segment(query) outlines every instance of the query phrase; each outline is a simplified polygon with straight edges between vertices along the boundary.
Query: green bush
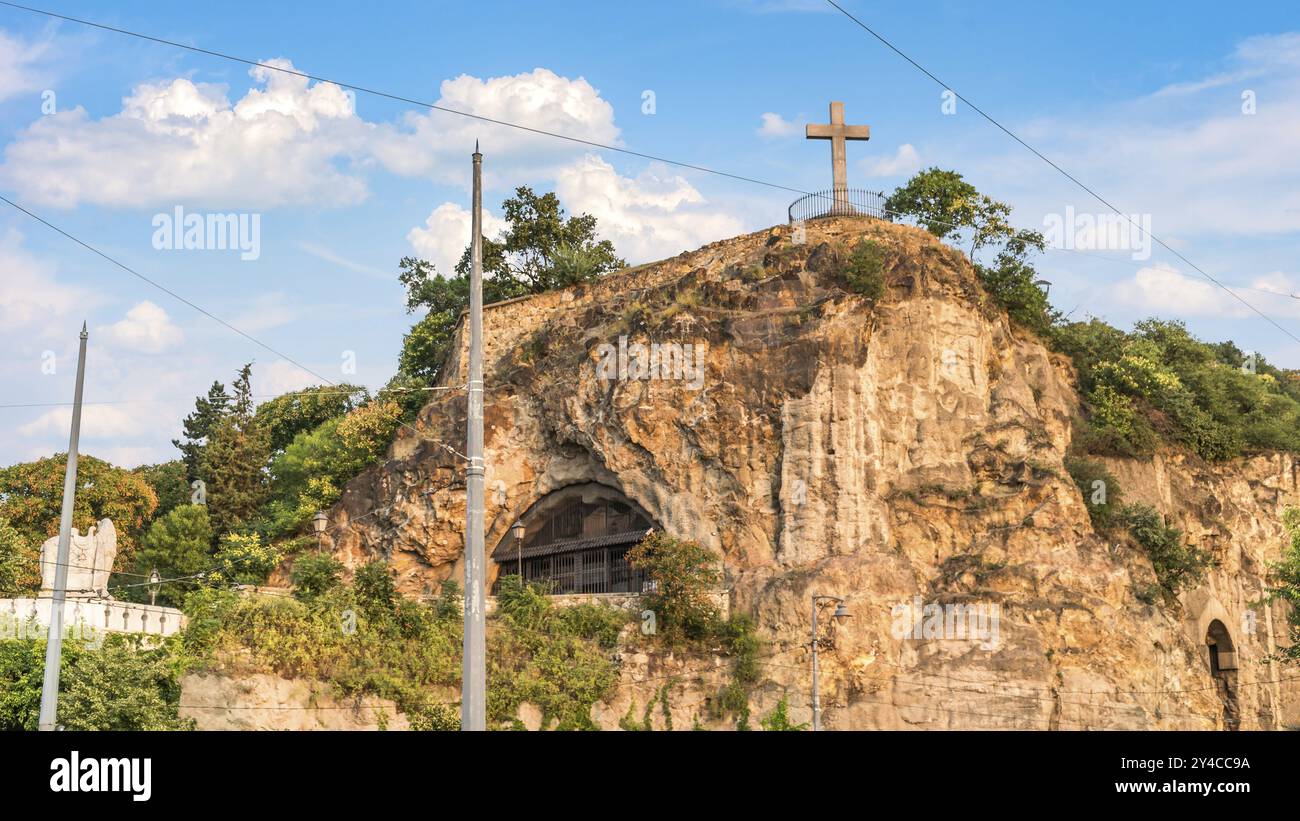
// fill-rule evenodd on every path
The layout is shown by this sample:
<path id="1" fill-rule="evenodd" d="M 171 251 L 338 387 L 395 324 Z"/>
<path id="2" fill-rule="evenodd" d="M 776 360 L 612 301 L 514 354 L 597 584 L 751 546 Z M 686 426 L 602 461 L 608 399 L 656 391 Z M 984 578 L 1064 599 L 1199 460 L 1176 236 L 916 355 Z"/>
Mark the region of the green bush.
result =
<path id="1" fill-rule="evenodd" d="M 1179 592 L 1200 582 L 1214 562 L 1208 553 L 1185 543 L 1181 531 L 1167 525 L 1163 517 L 1152 506 L 1133 504 L 1122 508 L 1121 518 L 1135 540 L 1144 550 L 1151 561 L 1156 574 L 1160 590 L 1166 603 L 1174 602 Z"/>
<path id="2" fill-rule="evenodd" d="M 63 642 L 58 721 L 67 730 L 159 731 L 193 729 L 193 720 L 179 718 L 180 686 L 168 648 L 145 648 L 138 637 L 108 634 L 97 647 L 73 638 Z M 0 640 L 0 730 L 37 730 L 45 651 L 45 640 Z"/>
<path id="3" fill-rule="evenodd" d="M 788 699 L 784 695 L 773 710 L 766 716 L 760 719 L 760 726 L 766 731 L 803 731 L 808 729 L 808 723 L 794 724 L 790 721 L 788 714 Z"/>
<path id="4" fill-rule="evenodd" d="M 1287 609 L 1289 633 L 1289 645 L 1278 651 L 1279 659 L 1291 663 L 1300 663 L 1300 508 L 1287 508 L 1283 516 L 1283 523 L 1290 541 L 1283 551 L 1282 561 L 1270 564 L 1266 602 L 1283 601 L 1290 605 Z"/>
<path id="5" fill-rule="evenodd" d="M 850 253 L 845 270 L 845 278 L 850 290 L 873 300 L 881 298 L 885 291 L 884 269 L 885 265 L 884 253 L 880 244 L 873 240 L 864 240 L 856 245 Z"/>
<path id="6" fill-rule="evenodd" d="M 656 614 L 657 635 L 661 641 L 671 646 L 710 640 L 717 634 L 720 620 L 719 611 L 714 597 L 721 580 L 718 557 L 695 542 L 675 539 L 657 530 L 628 552 L 627 561 L 645 572 L 653 590 L 644 596 L 645 607 Z"/>
<path id="7" fill-rule="evenodd" d="M 1094 528 L 1099 533 L 1109 533 L 1121 524 L 1119 513 L 1122 507 L 1122 492 L 1118 482 L 1100 462 L 1074 456 L 1066 456 L 1065 466 L 1071 477 L 1079 488 Z"/>
<path id="8" fill-rule="evenodd" d="M 294 596 L 305 601 L 311 601 L 340 584 L 340 578 L 344 566 L 330 555 L 313 553 L 300 556 L 294 561 L 290 574 L 291 581 L 294 587 Z"/>

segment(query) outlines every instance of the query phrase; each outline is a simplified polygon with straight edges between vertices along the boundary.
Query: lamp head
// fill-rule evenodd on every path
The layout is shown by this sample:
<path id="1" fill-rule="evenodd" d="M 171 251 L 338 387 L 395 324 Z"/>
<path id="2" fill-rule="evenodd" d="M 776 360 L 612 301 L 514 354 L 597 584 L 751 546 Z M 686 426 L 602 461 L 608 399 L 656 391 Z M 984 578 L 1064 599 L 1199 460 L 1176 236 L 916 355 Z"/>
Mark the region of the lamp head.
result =
<path id="1" fill-rule="evenodd" d="M 526 531 L 525 525 L 520 521 L 516 521 L 510 528 L 510 532 L 513 538 L 517 541 L 522 541 Z"/>
<path id="2" fill-rule="evenodd" d="M 846 607 L 844 601 L 840 600 L 838 603 L 835 612 L 831 615 L 837 622 L 841 624 L 852 615 Z"/>
<path id="3" fill-rule="evenodd" d="M 327 529 L 328 521 L 328 517 L 322 512 L 317 512 L 311 519 L 313 529 L 316 534 L 321 534 Z"/>

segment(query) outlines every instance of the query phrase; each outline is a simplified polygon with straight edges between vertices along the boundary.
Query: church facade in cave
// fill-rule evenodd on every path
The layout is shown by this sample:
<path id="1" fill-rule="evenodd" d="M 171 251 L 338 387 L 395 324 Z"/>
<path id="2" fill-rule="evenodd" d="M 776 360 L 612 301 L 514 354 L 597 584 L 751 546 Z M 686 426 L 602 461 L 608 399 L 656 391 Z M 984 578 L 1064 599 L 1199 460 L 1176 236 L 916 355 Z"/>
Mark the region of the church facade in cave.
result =
<path id="1" fill-rule="evenodd" d="M 653 527 L 651 517 L 635 503 L 613 488 L 592 482 L 558 489 L 535 503 L 520 520 L 524 527 L 522 539 L 508 533 L 491 554 L 497 570 L 493 593 L 507 575 L 521 575 L 525 581 L 539 584 L 551 594 L 641 593 L 645 582 L 644 574 L 627 562 L 627 552 L 642 540 Z"/>

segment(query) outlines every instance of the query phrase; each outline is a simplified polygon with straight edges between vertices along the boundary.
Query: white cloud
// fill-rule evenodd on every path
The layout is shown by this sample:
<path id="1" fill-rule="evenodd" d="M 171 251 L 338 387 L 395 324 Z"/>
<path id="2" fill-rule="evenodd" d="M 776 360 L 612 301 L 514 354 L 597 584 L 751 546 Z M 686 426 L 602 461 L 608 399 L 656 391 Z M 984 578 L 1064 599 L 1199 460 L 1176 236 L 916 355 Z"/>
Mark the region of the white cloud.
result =
<path id="1" fill-rule="evenodd" d="M 83 406 L 81 424 L 81 435 L 88 440 L 136 436 L 145 431 L 149 422 L 143 417 L 126 410 L 124 406 L 91 403 Z M 62 437 L 65 444 L 71 427 L 72 407 L 65 406 L 52 409 L 41 414 L 32 422 L 19 426 L 18 431 L 25 436 L 47 436 Z"/>
<path id="2" fill-rule="evenodd" d="M 312 386 L 321 384 L 321 380 L 293 363 L 281 359 L 264 366 L 254 366 L 253 375 L 253 393 L 260 397 L 299 391 Z"/>
<path id="3" fill-rule="evenodd" d="M 178 79 L 170 82 L 137 86 L 116 115 L 94 120 L 81 107 L 37 119 L 6 148 L 0 179 L 28 202 L 68 208 L 83 203 L 142 207 L 171 204 L 181 200 L 266 207 L 292 203 L 348 204 L 365 198 L 366 186 L 357 175 L 339 170 L 338 164 L 360 153 L 368 127 L 354 115 L 350 98 L 338 87 L 327 83 L 308 84 L 307 79 L 255 66 L 250 73 L 258 85 L 232 107 L 221 87 Z M 288 60 L 273 60 L 274 65 L 290 68 Z"/>
<path id="4" fill-rule="evenodd" d="M 185 335 L 171 320 L 164 309 L 147 299 L 131 308 L 121 321 L 98 329 L 109 341 L 128 351 L 151 354 L 157 354 L 175 347 L 183 341 Z"/>
<path id="5" fill-rule="evenodd" d="M 313 256 L 348 270 L 375 278 L 391 281 L 393 277 L 374 267 L 348 259 L 328 248 L 319 244 L 299 241 L 297 245 L 299 249 Z"/>
<path id="6" fill-rule="evenodd" d="M 1247 306 L 1207 279 L 1195 273 L 1185 274 L 1173 266 L 1158 264 L 1141 268 L 1133 277 L 1114 286 L 1109 299 L 1117 307 L 1129 309 L 1138 314 L 1185 317 L 1202 317 L 1224 319 L 1246 319 L 1258 316 Z M 1247 286 L 1229 286 L 1234 292 L 1272 317 L 1300 317 L 1300 300 L 1289 300 L 1281 297 L 1271 300 L 1257 291 L 1269 291 L 1280 294 L 1290 294 L 1300 290 L 1300 282 L 1279 271 L 1253 279 Z"/>
<path id="7" fill-rule="evenodd" d="M 880 177 L 910 176 L 920 170 L 922 163 L 920 156 L 913 145 L 905 143 L 899 146 L 894 155 L 889 157 L 881 157 L 860 161 L 867 176 Z"/>
<path id="8" fill-rule="evenodd" d="M 1266 236 L 1300 232 L 1300 168 L 1293 159 L 1300 154 L 1300 33 L 1254 37 L 1241 43 L 1230 59 L 1230 70 L 1197 80 L 1177 84 L 1124 104 L 1087 112 L 1082 117 L 1011 124 L 1011 128 L 1125 213 L 1151 214 L 1154 234 L 1201 240 Z M 1097 202 L 1020 148 L 1002 142 L 1003 150 L 962 168 L 973 179 L 999 180 L 1004 186 L 1000 198 L 1015 196 L 1019 217 L 1034 225 L 1034 213 L 1058 213 L 1067 205 L 1094 210 Z M 1246 113 L 1237 94 L 1249 90 L 1255 92 L 1255 114 Z"/>
<path id="9" fill-rule="evenodd" d="M 6 331 L 38 329 L 41 336 L 57 333 L 59 321 L 89 310 L 102 300 L 86 289 L 61 283 L 56 279 L 50 266 L 32 256 L 23 247 L 23 237 L 17 230 L 9 229 L 0 235 L 0 327 Z"/>
<path id="10" fill-rule="evenodd" d="M 772 138 L 781 138 L 788 137 L 798 134 L 802 130 L 800 120 L 790 121 L 783 118 L 780 114 L 768 112 L 761 115 L 762 122 L 756 133 L 763 137 Z"/>
<path id="11" fill-rule="evenodd" d="M 496 187 L 496 181 L 516 179 L 528 172 L 544 173 L 584 152 L 584 146 L 541 134 L 434 110 L 424 113 L 407 113 L 400 128 L 389 125 L 378 127 L 372 148 L 379 162 L 398 175 L 430 177 L 443 182 L 468 183 L 470 155 L 477 139 L 485 156 L 485 186 Z M 614 109 L 584 78 L 568 79 L 542 67 L 530 72 L 484 80 L 466 75 L 441 82 L 438 106 L 609 145 L 621 145 L 620 132 L 614 122 Z"/>
<path id="12" fill-rule="evenodd" d="M 37 119 L 5 148 L 0 181 L 30 203 L 70 208 L 82 203 L 136 207 L 167 207 L 183 201 L 231 207 L 254 208 L 301 204 L 350 206 L 367 198 L 366 171 L 377 164 L 396 174 L 459 184 L 468 182 L 469 155 L 478 138 L 487 157 L 486 185 L 532 174 L 545 174 L 581 155 L 585 146 L 541 134 L 440 111 L 409 112 L 397 123 L 369 123 L 356 115 L 352 98 L 339 87 L 255 65 L 250 71 L 255 86 L 232 105 L 224 87 L 182 79 L 137 85 L 116 115 L 94 120 L 81 107 Z M 466 75 L 442 82 L 437 106 L 611 145 L 621 144 L 612 106 L 583 78 L 569 79 L 539 67 L 531 72 L 483 80 Z M 288 70 L 294 66 L 282 58 L 265 62 Z"/>
<path id="13" fill-rule="evenodd" d="M 48 78 L 40 67 L 41 60 L 49 48 L 49 42 L 28 43 L 0 29 L 0 101 L 22 94 L 43 89 L 48 82 Z"/>
<path id="14" fill-rule="evenodd" d="M 600 236 L 611 240 L 620 253 L 633 264 L 662 258 L 740 233 L 744 227 L 738 218 L 706 205 L 700 192 L 682 177 L 670 174 L 657 163 L 634 178 L 620 176 L 611 165 L 599 157 L 590 154 L 558 172 L 556 179 L 556 192 L 571 214 L 587 213 L 597 217 Z"/>
<path id="15" fill-rule="evenodd" d="M 471 238 L 471 213 L 456 203 L 447 202 L 440 205 L 431 212 L 423 227 L 412 228 L 405 237 L 419 256 L 434 263 L 439 273 L 450 276 Z M 483 236 L 494 238 L 507 228 L 507 223 L 484 209 L 483 214 Z"/>

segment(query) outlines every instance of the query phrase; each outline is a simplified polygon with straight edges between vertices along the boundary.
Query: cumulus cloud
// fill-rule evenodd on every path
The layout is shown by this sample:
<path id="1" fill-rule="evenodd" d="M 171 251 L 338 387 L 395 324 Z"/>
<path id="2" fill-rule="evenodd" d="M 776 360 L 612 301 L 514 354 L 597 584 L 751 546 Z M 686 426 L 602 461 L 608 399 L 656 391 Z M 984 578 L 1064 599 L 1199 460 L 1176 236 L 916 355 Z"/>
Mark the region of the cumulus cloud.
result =
<path id="1" fill-rule="evenodd" d="M 373 143 L 374 157 L 392 172 L 406 176 L 428 177 L 442 182 L 467 183 L 469 171 L 468 155 L 478 139 L 482 150 L 491 160 L 485 169 L 485 183 L 491 188 L 497 180 L 516 179 L 525 172 L 544 173 L 584 151 L 584 146 L 545 135 L 434 110 L 425 113 L 409 112 L 399 124 L 378 127 Z M 614 109 L 584 78 L 570 79 L 540 67 L 528 73 L 485 79 L 464 75 L 442 82 L 437 106 L 609 145 L 621 145 L 620 132 L 614 122 Z"/>
<path id="2" fill-rule="evenodd" d="M 255 66 L 250 72 L 258 85 L 232 107 L 222 87 L 181 79 L 137 86 L 117 115 L 92 120 L 81 107 L 37 119 L 6 148 L 0 179 L 28 202 L 70 208 L 82 203 L 137 207 L 167 205 L 184 200 L 255 208 L 307 202 L 331 205 L 355 203 L 366 197 L 366 183 L 356 174 L 337 167 L 361 153 L 367 128 L 354 114 L 351 99 L 339 87 Z M 283 59 L 269 62 L 289 69 L 293 65 Z"/>
<path id="3" fill-rule="evenodd" d="M 471 213 L 456 203 L 446 202 L 435 208 L 426 220 L 424 226 L 412 228 L 405 237 L 419 256 L 434 263 L 439 272 L 449 276 L 460 259 L 471 237 Z M 493 238 L 507 228 L 507 223 L 484 209 L 482 230 L 485 237 Z"/>
<path id="4" fill-rule="evenodd" d="M 768 112 L 761 115 L 761 124 L 756 133 L 763 137 L 772 138 L 781 138 L 793 136 L 798 134 L 802 131 L 801 122 L 787 120 L 777 113 Z"/>
<path id="5" fill-rule="evenodd" d="M 171 320 L 164 309 L 147 299 L 131 308 L 121 321 L 98 329 L 110 342 L 128 351 L 141 353 L 156 354 L 173 348 L 183 342 L 184 334 Z"/>
<path id="6" fill-rule="evenodd" d="M 890 156 L 864 160 L 861 164 L 866 174 L 875 177 L 910 176 L 920 170 L 922 162 L 917 150 L 910 144 L 905 143 L 899 146 L 894 155 Z"/>
<path id="7" fill-rule="evenodd" d="M 376 164 L 395 174 L 460 184 L 468 181 L 468 156 L 477 138 L 494 158 L 487 174 L 488 183 L 551 170 L 582 154 L 583 146 L 540 134 L 441 111 L 409 112 L 397 123 L 368 123 L 356 115 L 353 98 L 338 86 L 255 65 L 250 71 L 255 86 L 232 105 L 224 87 L 182 79 L 137 85 L 118 114 L 94 120 L 80 107 L 35 120 L 5 150 L 0 180 L 30 203 L 69 208 L 82 204 L 159 208 L 183 201 L 250 209 L 298 204 L 351 205 L 368 195 L 365 172 Z M 518 75 L 481 79 L 465 75 L 442 82 L 437 106 L 607 144 L 621 143 L 612 108 L 584 78 L 570 79 L 540 68 Z M 294 69 L 291 62 L 281 58 L 265 62 L 283 69 Z"/>
<path id="8" fill-rule="evenodd" d="M 570 213 L 589 213 L 597 218 L 602 237 L 610 239 L 621 254 L 634 264 L 661 258 L 742 232 L 743 226 L 739 218 L 705 205 L 703 196 L 683 177 L 670 174 L 660 164 L 653 165 L 635 177 L 622 176 L 602 158 L 590 154 L 560 170 L 556 177 L 556 192 Z"/>

